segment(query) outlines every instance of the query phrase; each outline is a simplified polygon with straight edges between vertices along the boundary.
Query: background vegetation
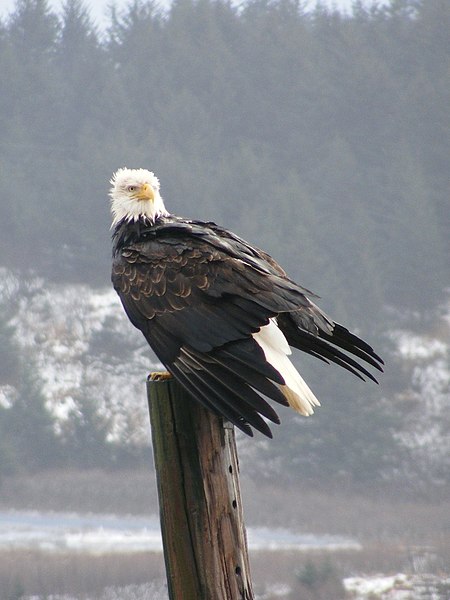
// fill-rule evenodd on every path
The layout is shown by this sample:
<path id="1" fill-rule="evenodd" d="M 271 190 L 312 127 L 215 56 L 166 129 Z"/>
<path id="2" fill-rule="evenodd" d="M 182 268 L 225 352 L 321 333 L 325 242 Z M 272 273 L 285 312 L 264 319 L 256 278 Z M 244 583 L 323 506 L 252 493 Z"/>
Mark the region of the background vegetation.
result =
<path id="1" fill-rule="evenodd" d="M 112 10 L 108 31 L 98 34 L 80 0 L 66 0 L 62 14 L 55 14 L 44 0 L 18 0 L 13 13 L 0 24 L 0 261 L 5 266 L 61 283 L 88 282 L 95 286 L 109 285 L 108 179 L 118 166 L 147 167 L 158 173 L 169 210 L 189 217 L 215 221 L 232 228 L 276 257 L 294 278 L 323 297 L 322 307 L 338 320 L 356 328 L 388 357 L 390 347 L 384 333 L 410 311 L 432 311 L 442 302 L 450 277 L 450 212 L 448 203 L 450 74 L 449 63 L 450 3 L 446 0 L 391 0 L 385 7 L 365 9 L 356 1 L 351 17 L 320 8 L 306 14 L 298 0 L 250 0 L 239 7 L 224 0 L 175 0 L 168 11 L 161 12 L 155 3 L 136 0 L 121 15 Z M 334 477 L 338 473 L 363 484 L 396 471 L 401 451 L 393 435 L 401 409 L 381 401 L 403 383 L 392 360 L 382 391 L 334 374 L 327 378 L 307 361 L 303 369 L 320 397 L 328 398 L 327 409 L 308 423 L 292 420 L 262 457 L 265 473 L 283 457 L 291 475 Z M 3 471 L 13 472 L 21 467 L 36 469 L 67 457 L 98 456 L 98 465 L 108 464 L 105 432 L 97 427 L 94 414 L 79 422 L 78 451 L 62 452 L 61 441 L 50 435 L 51 425 L 37 381 L 28 377 L 33 361 L 16 360 L 10 310 L 0 314 L 1 373 L 5 381 L 20 385 L 19 399 L 12 408 L 0 408 L 0 449 Z"/>
<path id="2" fill-rule="evenodd" d="M 439 501 L 415 497 L 410 501 L 385 494 L 374 495 L 358 494 L 342 485 L 320 491 L 298 483 L 276 487 L 272 482 L 263 483 L 251 480 L 247 467 L 243 465 L 241 481 L 246 525 L 286 529 L 293 532 L 340 535 L 360 543 L 362 549 L 251 549 L 250 557 L 256 597 L 266 600 L 286 599 L 333 600 L 354 598 L 354 594 L 344 594 L 342 583 L 343 578 L 360 574 L 372 575 L 404 573 L 414 574 L 418 580 L 399 587 L 398 599 L 409 590 L 411 598 L 425 600 L 448 600 L 450 587 L 450 547 L 448 543 L 448 528 L 450 500 L 448 494 Z M 36 549 L 2 549 L 0 553 L 0 589 L 5 599 L 18 600 L 23 594 L 36 600 L 166 600 L 164 566 L 162 553 L 143 552 L 139 553 L 91 555 L 79 551 L 59 553 Z M 151 506 L 157 512 L 156 478 L 150 477 L 148 469 L 126 473 L 125 477 L 103 471 L 42 472 L 6 480 L 0 495 L 0 512 L 13 505 L 19 510 L 80 511 L 87 513 L 146 514 Z M 154 596 L 146 588 L 129 595 L 123 589 L 107 595 L 105 587 L 144 584 L 155 585 Z M 382 594 L 368 593 L 357 598 L 381 600 Z M 67 594 L 63 599 L 52 594 Z"/>

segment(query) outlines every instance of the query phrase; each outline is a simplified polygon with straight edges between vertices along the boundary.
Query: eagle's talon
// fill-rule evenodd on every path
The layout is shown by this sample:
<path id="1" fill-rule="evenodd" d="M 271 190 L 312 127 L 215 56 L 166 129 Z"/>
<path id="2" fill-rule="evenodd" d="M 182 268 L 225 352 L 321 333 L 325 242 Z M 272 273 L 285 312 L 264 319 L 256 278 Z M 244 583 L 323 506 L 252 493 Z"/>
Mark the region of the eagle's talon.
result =
<path id="1" fill-rule="evenodd" d="M 158 372 L 151 372 L 147 378 L 151 381 L 165 381 L 171 379 L 172 377 L 171 373 L 167 371 L 160 371 Z"/>

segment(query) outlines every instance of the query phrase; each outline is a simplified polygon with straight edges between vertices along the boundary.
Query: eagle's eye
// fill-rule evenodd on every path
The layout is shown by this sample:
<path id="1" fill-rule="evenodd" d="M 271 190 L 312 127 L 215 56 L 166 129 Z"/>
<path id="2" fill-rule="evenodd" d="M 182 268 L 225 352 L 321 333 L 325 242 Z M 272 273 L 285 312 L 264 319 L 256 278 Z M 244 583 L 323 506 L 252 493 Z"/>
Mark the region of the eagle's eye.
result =
<path id="1" fill-rule="evenodd" d="M 131 185 L 127 186 L 127 191 L 129 192 L 133 192 L 137 190 L 137 186 L 135 185 Z"/>

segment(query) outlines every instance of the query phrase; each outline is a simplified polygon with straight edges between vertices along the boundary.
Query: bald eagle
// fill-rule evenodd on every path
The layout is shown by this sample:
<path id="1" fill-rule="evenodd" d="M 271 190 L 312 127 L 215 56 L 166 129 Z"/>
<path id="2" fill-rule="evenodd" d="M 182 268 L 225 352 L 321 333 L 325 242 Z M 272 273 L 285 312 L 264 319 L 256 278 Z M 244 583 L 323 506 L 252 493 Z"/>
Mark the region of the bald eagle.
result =
<path id="1" fill-rule="evenodd" d="M 120 168 L 112 177 L 110 194 L 113 219 L 113 250 L 112 281 L 129 319 L 138 328 L 168 371 L 192 397 L 231 422 L 248 435 L 253 435 L 252 427 L 271 438 L 271 431 L 265 419 L 279 424 L 279 416 L 265 398 L 290 407 L 302 415 L 311 415 L 319 402 L 290 360 L 291 346 L 327 362 L 333 362 L 361 378 L 376 379 L 357 359 L 381 371 L 382 360 L 368 344 L 328 317 L 311 299 L 315 295 L 291 280 L 272 257 L 215 223 L 184 219 L 168 213 L 161 197 L 159 179 L 149 170 Z"/>

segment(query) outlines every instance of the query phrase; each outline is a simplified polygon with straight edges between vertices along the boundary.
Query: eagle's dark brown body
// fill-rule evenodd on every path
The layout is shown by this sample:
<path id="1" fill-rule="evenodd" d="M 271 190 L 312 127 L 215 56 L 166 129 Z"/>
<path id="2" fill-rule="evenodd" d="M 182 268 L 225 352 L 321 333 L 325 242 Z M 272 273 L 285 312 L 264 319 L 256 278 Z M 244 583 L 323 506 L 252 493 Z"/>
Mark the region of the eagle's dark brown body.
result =
<path id="1" fill-rule="evenodd" d="M 153 225 L 145 216 L 130 222 L 123 220 L 116 225 L 113 236 L 113 257 L 112 280 L 130 320 L 141 331 L 160 360 L 186 390 L 202 403 L 228 419 L 248 434 L 252 434 L 251 426 L 270 436 L 270 430 L 262 416 L 279 423 L 278 416 L 261 394 L 287 406 L 283 374 L 269 360 L 258 341 L 258 332 L 270 324 L 279 328 L 290 345 L 328 362 L 334 362 L 362 378 L 374 379 L 370 372 L 355 359 L 359 359 L 380 370 L 382 361 L 369 345 L 329 318 L 309 299 L 313 294 L 290 280 L 278 264 L 269 256 L 228 231 L 214 224 L 186 220 L 171 215 L 158 217 Z"/>

